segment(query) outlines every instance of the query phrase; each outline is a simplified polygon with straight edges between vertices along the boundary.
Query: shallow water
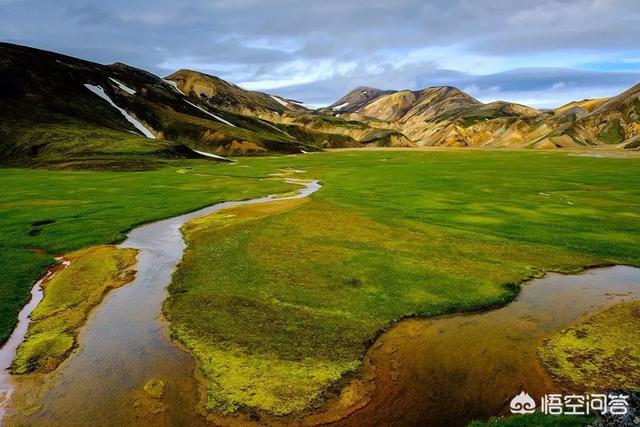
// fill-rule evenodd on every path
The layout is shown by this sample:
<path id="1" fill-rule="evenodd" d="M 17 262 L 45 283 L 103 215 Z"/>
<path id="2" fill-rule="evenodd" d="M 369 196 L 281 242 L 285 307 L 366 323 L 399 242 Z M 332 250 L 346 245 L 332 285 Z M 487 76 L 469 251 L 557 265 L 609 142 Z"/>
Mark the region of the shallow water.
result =
<path id="1" fill-rule="evenodd" d="M 168 328 L 161 316 L 162 305 L 167 296 L 166 289 L 186 247 L 179 229 L 186 222 L 230 207 L 306 197 L 320 188 L 319 182 L 287 181 L 304 186 L 296 195 L 278 198 L 272 196 L 245 201 L 220 203 L 188 214 L 141 226 L 131 231 L 121 246 L 139 249 L 136 267 L 137 273 L 134 281 L 109 293 L 103 302 L 93 313 L 80 337 L 80 348 L 60 366 L 52 379 L 53 385 L 40 399 L 41 409 L 33 415 L 14 414 L 10 419 L 11 423 L 24 423 L 32 425 L 150 425 L 191 425 L 203 423 L 205 419 L 196 414 L 195 410 L 198 400 L 198 384 L 194 377 L 194 359 L 168 339 Z M 166 384 L 162 399 L 151 399 L 142 391 L 144 384 L 152 379 L 159 379 Z"/>
<path id="2" fill-rule="evenodd" d="M 4 415 L 10 400 L 14 386 L 9 370 L 12 362 L 16 354 L 17 349 L 25 337 L 30 321 L 29 316 L 43 298 L 42 283 L 43 279 L 37 281 L 31 290 L 31 296 L 30 300 L 21 310 L 18 316 L 18 323 L 9 338 L 5 343 L 0 350 L 0 421 Z"/>
<path id="3" fill-rule="evenodd" d="M 371 373 L 375 388 L 368 404 L 336 423 L 347 426 L 382 425 L 406 426 L 421 425 L 465 426 L 469 421 L 507 413 L 509 400 L 522 389 L 537 398 L 545 393 L 566 391 L 553 383 L 538 361 L 536 349 L 555 332 L 621 301 L 640 299 L 640 269 L 619 266 L 589 270 L 582 274 L 571 276 L 552 274 L 525 284 L 516 300 L 502 308 L 486 312 L 402 321 L 380 337 L 368 353 L 364 370 Z M 137 227 L 121 246 L 139 248 L 136 278 L 132 283 L 110 292 L 91 317 L 80 338 L 81 346 L 58 370 L 41 399 L 42 407 L 34 414 L 15 414 L 8 420 L 31 425 L 201 425 L 206 420 L 196 412 L 199 395 L 193 358 L 167 338 L 167 327 L 161 316 L 162 303 L 167 297 L 166 288 L 185 248 L 179 228 L 187 221 L 232 206 L 268 202 L 276 199 L 269 197 L 243 202 L 222 203 L 193 213 Z M 162 399 L 151 399 L 141 389 L 150 379 L 159 379 L 167 385 Z M 334 413 L 305 419 L 262 419 L 268 423 L 298 424 L 316 420 L 336 419 Z M 297 195 L 277 200 L 305 197 L 321 188 L 317 182 L 303 184 L 305 188 Z"/>
<path id="4" fill-rule="evenodd" d="M 366 363 L 369 368 L 374 367 L 375 390 L 368 404 L 336 424 L 348 426 L 379 425 L 410 426 L 418 425 L 441 426 L 464 426 L 474 419 L 485 419 L 495 415 L 508 415 L 509 400 L 523 389 L 538 400 L 545 393 L 572 391 L 556 385 L 541 366 L 535 350 L 552 334 L 610 306 L 623 301 L 640 299 L 640 269 L 622 266 L 589 270 L 579 275 L 552 274 L 525 284 L 516 300 L 502 308 L 474 314 L 454 315 L 432 319 L 410 319 L 401 322 L 382 335 L 369 352 Z"/>
<path id="5" fill-rule="evenodd" d="M 10 373 L 10 368 L 18 348 L 24 339 L 31 321 L 30 317 L 32 313 L 44 297 L 43 285 L 53 278 L 59 271 L 70 265 L 70 261 L 59 258 L 60 263 L 47 271 L 46 274 L 33 285 L 30 292 L 31 297 L 27 304 L 24 305 L 18 314 L 17 323 L 9 338 L 0 349 L 0 427 L 2 424 L 2 419 L 11 405 L 11 398 L 16 385 L 14 378 Z"/>

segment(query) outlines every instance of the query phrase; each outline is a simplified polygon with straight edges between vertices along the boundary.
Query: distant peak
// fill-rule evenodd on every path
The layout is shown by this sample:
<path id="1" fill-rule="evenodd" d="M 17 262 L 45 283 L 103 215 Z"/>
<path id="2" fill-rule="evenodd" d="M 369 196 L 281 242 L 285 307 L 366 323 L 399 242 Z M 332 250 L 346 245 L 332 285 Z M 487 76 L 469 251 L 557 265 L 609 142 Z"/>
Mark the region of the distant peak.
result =
<path id="1" fill-rule="evenodd" d="M 377 88 L 365 86 L 359 86 L 352 90 L 352 92 L 359 91 L 377 91 L 381 92 L 382 90 Z"/>

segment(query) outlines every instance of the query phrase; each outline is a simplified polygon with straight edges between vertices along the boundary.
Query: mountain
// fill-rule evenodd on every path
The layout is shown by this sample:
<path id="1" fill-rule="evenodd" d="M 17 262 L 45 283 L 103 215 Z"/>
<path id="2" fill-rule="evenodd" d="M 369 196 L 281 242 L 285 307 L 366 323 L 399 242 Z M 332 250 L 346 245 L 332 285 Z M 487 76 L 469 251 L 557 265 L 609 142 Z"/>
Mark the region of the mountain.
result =
<path id="1" fill-rule="evenodd" d="M 628 90 L 617 96 L 606 100 L 595 108 L 587 115 L 580 119 L 576 123 L 576 127 L 580 128 L 591 137 L 609 144 L 619 144 L 628 148 L 637 148 L 637 142 L 640 135 L 640 84 L 638 84 Z"/>
<path id="2" fill-rule="evenodd" d="M 345 120 L 331 114 L 334 110 L 325 110 L 313 111 L 306 108 L 298 102 L 277 96 L 255 91 L 246 90 L 217 77 L 189 70 L 181 70 L 166 77 L 165 81 L 172 81 L 181 92 L 195 101 L 206 103 L 209 107 L 254 117 L 270 122 L 281 131 L 301 141 L 323 148 L 337 148 L 371 146 L 412 146 L 411 140 L 395 130 L 369 126 L 365 122 Z M 346 96 L 353 100 L 357 91 L 362 103 L 388 92 L 367 88 L 361 88 Z M 370 90 L 369 95 L 365 95 L 366 89 Z"/>
<path id="3" fill-rule="evenodd" d="M 307 109 L 298 102 L 260 92 L 246 90 L 217 77 L 190 70 L 180 70 L 164 78 L 168 81 L 175 82 L 176 87 L 184 94 L 193 98 L 198 98 L 213 107 L 248 115 L 261 116 L 269 116 L 274 113 L 279 114 L 286 111 L 306 111 Z"/>
<path id="4" fill-rule="evenodd" d="M 314 151 L 322 148 L 402 145 L 412 144 L 405 136 L 392 129 L 383 129 L 307 109 L 298 102 L 273 95 L 245 90 L 214 76 L 187 70 L 180 70 L 163 79 L 150 73 L 121 63 L 103 65 L 47 51 L 0 42 L 0 163 L 15 165 L 45 165 L 49 167 L 87 167 L 141 169 L 153 167 L 164 159 L 204 156 L 255 155 L 272 152 L 295 153 Z"/>
<path id="5" fill-rule="evenodd" d="M 394 93 L 395 91 L 390 90 L 386 91 L 374 88 L 361 86 L 356 88 L 325 109 L 323 110 L 331 112 L 332 111 L 340 113 L 350 113 L 355 112 L 382 96 Z"/>
<path id="6" fill-rule="evenodd" d="M 204 156 L 257 155 L 273 152 L 296 153 L 332 148 L 375 146 L 473 146 L 541 148 L 610 147 L 638 148 L 640 144 L 640 84 L 612 98 L 576 101 L 554 110 L 539 110 L 518 104 L 500 101 L 484 104 L 455 87 L 439 86 L 416 91 L 391 91 L 359 86 L 327 108 L 312 111 L 296 101 L 265 93 L 247 90 L 214 76 L 188 70 L 180 70 L 163 79 L 148 72 L 121 63 L 103 65 L 51 52 L 0 42 L 0 164 L 57 167 L 124 169 L 145 169 L 155 167 L 166 159 Z"/>
<path id="7" fill-rule="evenodd" d="M 432 87 L 417 91 L 403 90 L 383 93 L 374 89 L 375 96 L 368 100 L 360 98 L 357 106 L 337 110 L 333 108 L 333 113 L 349 120 L 360 121 L 373 126 L 390 128 L 403 135 L 413 144 L 420 146 L 471 146 L 553 148 L 571 148 L 616 145 L 627 148 L 637 148 L 639 139 L 640 85 L 637 85 L 616 97 L 572 102 L 555 110 L 542 111 L 519 104 L 501 101 L 484 104 L 458 89 L 451 87 Z M 360 87 L 335 102 L 334 106 L 353 97 L 360 91 Z"/>
<path id="8" fill-rule="evenodd" d="M 186 97 L 174 83 L 160 78 L 150 73 L 122 64 L 102 65 L 46 51 L 0 42 L 0 162 L 7 164 L 25 163 L 69 166 L 79 165 L 99 159 L 103 167 L 117 167 L 123 163 L 129 169 L 134 163 L 144 168 L 163 158 L 199 156 L 192 150 L 220 155 L 261 153 L 271 151 L 286 153 L 318 150 L 314 145 L 302 142 L 263 120 L 215 107 L 197 97 Z"/>

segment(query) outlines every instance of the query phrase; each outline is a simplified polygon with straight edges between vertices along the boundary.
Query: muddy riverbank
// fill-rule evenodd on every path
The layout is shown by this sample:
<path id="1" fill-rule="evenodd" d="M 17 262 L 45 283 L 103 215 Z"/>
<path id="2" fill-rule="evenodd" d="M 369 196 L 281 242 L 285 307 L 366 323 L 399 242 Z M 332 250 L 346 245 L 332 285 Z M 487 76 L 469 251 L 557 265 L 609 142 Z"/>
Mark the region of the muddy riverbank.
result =
<path id="1" fill-rule="evenodd" d="M 253 422 L 257 424 L 311 425 L 321 423 L 349 426 L 374 425 L 432 425 L 463 426 L 473 419 L 485 419 L 494 415 L 508 415 L 508 401 L 522 390 L 537 398 L 545 393 L 569 391 L 554 383 L 540 364 L 536 353 L 541 344 L 554 333 L 619 302 L 640 299 L 640 269 L 624 266 L 590 269 L 578 275 L 551 274 L 524 284 L 517 298 L 502 308 L 476 313 L 450 315 L 431 319 L 409 319 L 399 322 L 378 338 L 367 354 L 360 377 L 351 381 L 338 398 L 328 402 L 323 411 L 306 418 L 217 418 L 223 424 Z M 229 207 L 305 197 L 320 189 L 318 182 L 297 182 L 305 187 L 297 194 L 282 198 L 268 197 L 240 202 L 222 203 L 185 215 L 141 226 L 133 230 L 121 247 L 139 249 L 136 279 L 127 286 L 112 291 L 93 313 L 80 337 L 80 348 L 50 376 L 18 378 L 14 400 L 20 411 L 6 418 L 7 424 L 53 425 L 201 425 L 207 421 L 196 410 L 202 392 L 193 357 L 171 341 L 161 310 L 173 272 L 186 248 L 179 228 L 188 221 Z"/>
<path id="2" fill-rule="evenodd" d="M 495 415 L 509 415 L 508 407 L 511 397 L 523 390 L 537 398 L 547 393 L 578 392 L 583 390 L 567 390 L 555 383 L 541 365 L 536 351 L 553 333 L 620 302 L 640 299 L 640 269 L 624 266 L 590 269 L 579 275 L 551 274 L 524 284 L 521 292 L 513 302 L 501 308 L 479 313 L 451 315 L 432 319 L 408 319 L 400 322 L 380 337 L 368 352 L 363 369 L 373 391 L 367 395 L 362 378 L 352 381 L 355 394 L 362 390 L 359 402 L 362 408 L 349 412 L 336 400 L 328 405 L 336 416 L 351 412 L 334 424 L 344 426 L 381 425 L 408 426 L 412 425 L 449 426 L 465 426 L 473 419 L 486 419 Z M 330 420 L 332 413 L 326 413 L 313 417 L 315 421 Z"/>
<path id="3" fill-rule="evenodd" d="M 161 307 L 167 296 L 166 289 L 186 247 L 179 228 L 188 221 L 229 207 L 306 197 L 319 189 L 321 185 L 316 181 L 307 182 L 288 180 L 303 187 L 298 193 L 285 197 L 272 196 L 237 202 L 224 202 L 184 215 L 140 226 L 131 231 L 120 246 L 140 250 L 135 267 L 137 273 L 134 282 L 109 293 L 101 305 L 93 312 L 79 338 L 80 348 L 53 373 L 45 379 L 41 376 L 18 378 L 13 401 L 19 410 L 5 418 L 6 424 L 55 425 L 148 425 L 151 421 L 155 425 L 191 425 L 203 423 L 205 419 L 195 412 L 199 398 L 199 384 L 194 375 L 195 364 L 191 355 L 174 344 L 168 336 L 168 329 L 161 314 Z M 143 387 L 152 380 L 161 381 L 164 385 L 161 396 L 150 396 Z M 36 392 L 42 393 L 34 400 Z"/>

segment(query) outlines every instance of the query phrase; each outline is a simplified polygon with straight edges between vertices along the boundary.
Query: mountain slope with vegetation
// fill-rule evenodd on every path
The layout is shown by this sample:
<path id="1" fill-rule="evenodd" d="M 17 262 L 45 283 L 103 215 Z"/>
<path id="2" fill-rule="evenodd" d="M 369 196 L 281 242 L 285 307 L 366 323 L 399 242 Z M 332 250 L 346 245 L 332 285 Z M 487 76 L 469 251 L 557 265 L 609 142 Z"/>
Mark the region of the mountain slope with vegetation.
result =
<path id="1" fill-rule="evenodd" d="M 362 121 L 372 126 L 391 128 L 400 133 L 417 146 L 449 146 L 462 147 L 471 146 L 545 148 L 568 148 L 609 147 L 638 148 L 640 144 L 640 84 L 615 97 L 572 102 L 555 110 L 539 110 L 515 103 L 500 101 L 484 104 L 456 88 L 443 86 L 427 88 L 420 91 L 394 91 L 387 93 L 377 90 L 378 97 L 359 102 L 354 109 L 343 105 L 344 110 L 334 110 L 334 114 L 356 121 Z M 353 94 L 356 90 L 334 104 L 338 104 Z"/>
<path id="2" fill-rule="evenodd" d="M 184 95 L 171 83 L 149 73 L 123 64 L 101 65 L 50 52 L 2 43 L 0 49 L 0 158 L 8 164 L 74 162 L 92 159 L 142 159 L 198 157 L 191 149 L 219 154 L 250 154 L 270 151 L 292 153 L 315 148 L 297 140 L 264 121 L 248 116 L 217 109 Z"/>
<path id="3" fill-rule="evenodd" d="M 325 148 L 439 146 L 473 146 L 546 148 L 621 147 L 631 149 L 640 147 L 640 84 L 612 98 L 577 101 L 553 110 L 539 110 L 518 104 L 500 101 L 484 104 L 458 89 L 446 86 L 432 87 L 417 91 L 393 91 L 359 86 L 327 108 L 310 110 L 297 101 L 265 93 L 247 90 L 216 77 L 190 70 L 180 70 L 163 79 L 150 73 L 121 63 L 102 65 L 46 51 L 0 42 L 0 162 L 8 165 L 139 170 L 154 168 L 168 159 L 198 157 L 203 153 L 221 156 L 308 152 Z"/>
<path id="4" fill-rule="evenodd" d="M 344 119 L 337 115 L 332 114 L 334 110 L 323 109 L 316 111 L 308 109 L 298 102 L 260 92 L 246 90 L 216 77 L 190 70 L 181 70 L 166 77 L 166 81 L 172 81 L 179 90 L 195 102 L 207 103 L 208 107 L 253 117 L 266 123 L 270 123 L 282 132 L 300 141 L 322 148 L 337 148 L 371 146 L 409 146 L 413 145 L 406 137 L 391 126 L 373 126 L 361 121 Z M 362 89 L 359 93 L 363 100 L 368 100 L 386 93 L 369 88 Z"/>

